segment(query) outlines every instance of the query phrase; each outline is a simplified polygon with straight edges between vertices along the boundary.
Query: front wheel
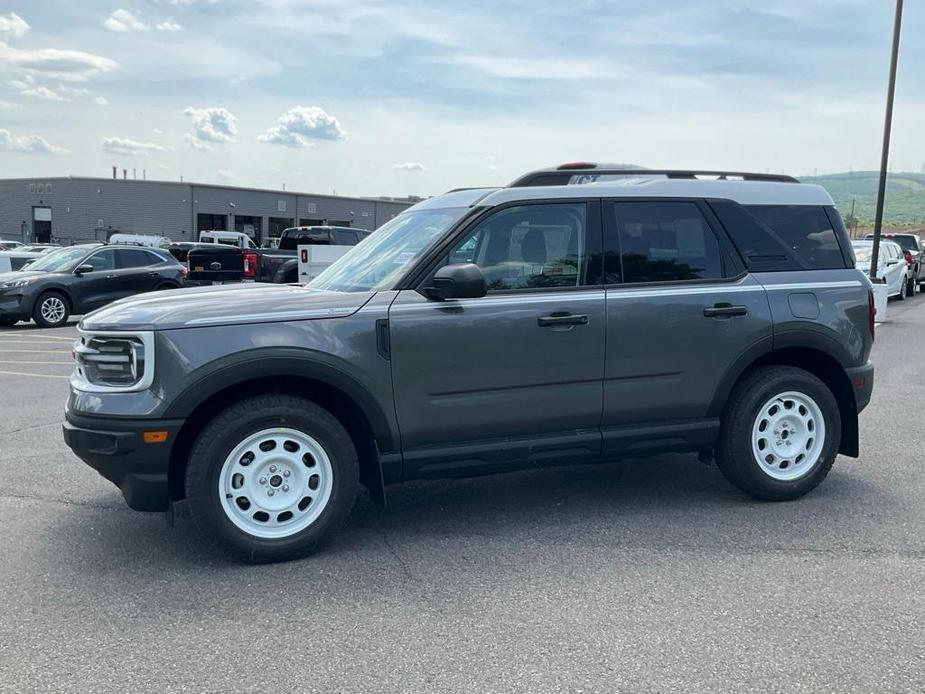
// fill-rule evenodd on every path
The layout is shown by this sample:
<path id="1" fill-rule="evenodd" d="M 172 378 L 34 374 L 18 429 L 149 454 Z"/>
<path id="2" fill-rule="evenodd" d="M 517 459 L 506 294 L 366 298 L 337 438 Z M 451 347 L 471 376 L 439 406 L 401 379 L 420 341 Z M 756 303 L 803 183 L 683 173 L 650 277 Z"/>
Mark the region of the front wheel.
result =
<path id="1" fill-rule="evenodd" d="M 207 425 L 193 446 L 187 467 L 186 487 L 191 513 L 202 531 L 229 552 L 252 563 L 283 561 L 308 555 L 344 521 L 353 505 L 358 486 L 358 459 L 352 440 L 340 422 L 325 409 L 303 398 L 279 394 L 254 396 L 229 407 Z"/>
<path id="2" fill-rule="evenodd" d="M 745 376 L 733 392 L 722 423 L 720 439 L 716 452 L 717 464 L 727 480 L 740 489 L 759 498 L 778 501 L 795 499 L 811 491 L 826 477 L 834 462 L 841 438 L 841 421 L 837 402 L 826 384 L 809 372 L 790 366 L 769 366 L 757 370 Z"/>
<path id="3" fill-rule="evenodd" d="M 70 314 L 70 306 L 67 298 L 58 292 L 52 291 L 48 291 L 39 296 L 35 304 L 33 311 L 33 318 L 36 324 L 43 328 L 52 328 L 59 327 L 65 324 Z"/>

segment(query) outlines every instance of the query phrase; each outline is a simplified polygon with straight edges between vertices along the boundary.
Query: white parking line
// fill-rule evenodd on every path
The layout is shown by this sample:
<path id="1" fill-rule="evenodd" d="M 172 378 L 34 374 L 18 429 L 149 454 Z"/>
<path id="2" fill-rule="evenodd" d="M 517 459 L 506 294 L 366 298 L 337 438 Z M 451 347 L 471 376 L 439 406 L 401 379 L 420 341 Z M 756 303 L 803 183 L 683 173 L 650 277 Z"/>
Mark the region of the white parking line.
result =
<path id="1" fill-rule="evenodd" d="M 59 340 L 72 342 L 76 340 L 76 336 L 70 337 L 66 337 L 58 335 L 51 335 L 29 332 L 27 333 L 16 333 L 0 334 L 0 341 L 7 341 L 16 338 L 38 338 L 48 340 Z"/>
<path id="2" fill-rule="evenodd" d="M 7 345 L 11 344 L 24 345 L 37 345 L 43 347 L 47 347 L 51 346 L 54 347 L 59 346 L 66 347 L 69 345 L 58 345 L 55 343 L 41 342 L 37 341 L 21 340 L 14 340 L 9 339 L 5 340 L 0 340 L 0 345 Z"/>
<path id="3" fill-rule="evenodd" d="M 0 364 L 34 364 L 57 365 L 65 365 L 70 366 L 74 364 L 73 360 L 61 361 L 34 361 L 12 360 L 0 360 Z"/>
<path id="4" fill-rule="evenodd" d="M 20 353 L 29 354 L 34 354 L 40 350 L 33 349 L 31 350 L 7 349 L 0 348 L 0 354 Z M 50 350 L 54 352 L 66 353 L 70 350 Z"/>
<path id="5" fill-rule="evenodd" d="M 5 375 L 23 376 L 28 377 L 49 378 L 68 379 L 71 377 L 68 375 L 56 375 L 46 374 L 28 373 L 8 371 L 0 371 L 0 374 Z"/>

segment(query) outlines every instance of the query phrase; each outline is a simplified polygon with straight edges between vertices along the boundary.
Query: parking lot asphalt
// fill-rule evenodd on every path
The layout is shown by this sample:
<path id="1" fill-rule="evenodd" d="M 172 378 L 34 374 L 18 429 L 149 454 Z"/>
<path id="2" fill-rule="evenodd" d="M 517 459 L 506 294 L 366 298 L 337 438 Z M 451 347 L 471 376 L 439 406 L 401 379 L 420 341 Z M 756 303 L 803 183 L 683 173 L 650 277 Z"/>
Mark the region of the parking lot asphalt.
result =
<path id="1" fill-rule="evenodd" d="M 839 458 L 828 480 L 803 500 L 779 504 L 758 502 L 741 494 L 693 456 L 672 455 L 608 465 L 547 469 L 466 480 L 414 483 L 390 488 L 388 509 L 360 500 L 344 531 L 312 559 L 255 568 L 230 562 L 201 539 L 181 506 L 173 528 L 161 516 L 130 512 L 116 489 L 71 455 L 60 434 L 74 325 L 52 331 L 23 326 L 0 330 L 0 523 L 4 548 L 0 562 L 0 691 L 303 692 L 771 692 L 922 691 L 925 687 L 925 440 L 925 297 L 890 303 L 889 322 L 880 327 L 874 353 L 877 381 L 872 403 L 861 417 L 861 459 Z"/>

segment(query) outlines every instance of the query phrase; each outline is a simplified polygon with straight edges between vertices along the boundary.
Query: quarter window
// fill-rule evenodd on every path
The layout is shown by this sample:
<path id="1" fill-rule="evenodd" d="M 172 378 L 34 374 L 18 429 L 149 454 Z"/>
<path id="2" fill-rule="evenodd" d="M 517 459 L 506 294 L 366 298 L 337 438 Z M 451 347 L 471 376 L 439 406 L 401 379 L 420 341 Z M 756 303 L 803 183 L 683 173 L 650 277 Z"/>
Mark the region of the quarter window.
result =
<path id="1" fill-rule="evenodd" d="M 811 269 L 833 269 L 846 267 L 836 233 L 823 207 L 810 206 L 763 205 L 761 206 L 746 206 L 746 209 L 768 229 L 789 249 Z"/>
<path id="2" fill-rule="evenodd" d="M 578 286 L 584 283 L 587 263 L 585 252 L 587 221 L 587 205 L 581 204 L 543 204 L 512 207 L 494 213 L 464 237 L 450 252 L 448 263 L 476 263 L 483 272 L 489 290 L 503 290 Z"/>
<path id="3" fill-rule="evenodd" d="M 617 232 L 619 247 L 618 258 L 612 252 L 607 255 L 607 283 L 620 282 L 621 275 L 623 283 L 643 283 L 718 279 L 724 276 L 723 255 L 716 237 L 697 205 L 691 202 L 623 202 L 610 206 Z"/>

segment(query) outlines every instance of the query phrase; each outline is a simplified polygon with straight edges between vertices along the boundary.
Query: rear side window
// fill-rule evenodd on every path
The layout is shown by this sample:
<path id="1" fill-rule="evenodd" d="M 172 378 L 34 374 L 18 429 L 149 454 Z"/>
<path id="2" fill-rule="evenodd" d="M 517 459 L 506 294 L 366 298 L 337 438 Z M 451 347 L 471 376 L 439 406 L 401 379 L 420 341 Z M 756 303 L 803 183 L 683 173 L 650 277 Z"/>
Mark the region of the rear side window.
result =
<path id="1" fill-rule="evenodd" d="M 612 216 L 605 228 L 616 229 L 618 244 L 617 249 L 612 249 L 612 238 L 607 238 L 607 244 L 611 247 L 606 257 L 607 283 L 623 282 L 628 283 L 643 283 L 721 279 L 724 275 L 723 254 L 716 236 L 696 204 L 691 202 L 622 202 L 610 205 L 607 214 Z"/>
<path id="2" fill-rule="evenodd" d="M 118 252 L 120 267 L 125 268 L 130 268 L 143 267 L 163 262 L 163 260 L 153 254 L 143 250 L 135 249 L 120 249 Z"/>
<path id="3" fill-rule="evenodd" d="M 358 244 L 357 233 L 353 231 L 334 229 L 333 232 L 334 245 L 354 245 Z"/>
<path id="4" fill-rule="evenodd" d="M 329 235 L 328 230 L 310 230 L 304 230 L 284 231 L 283 235 L 280 241 L 279 249 L 284 250 L 297 250 L 297 246 L 302 245 L 330 245 L 331 241 Z"/>
<path id="5" fill-rule="evenodd" d="M 841 269 L 848 266 L 839 241 L 839 230 L 825 208 L 820 206 L 761 205 L 742 206 L 728 201 L 714 201 L 711 205 L 745 260 L 749 269 L 756 272 L 825 269 Z"/>

